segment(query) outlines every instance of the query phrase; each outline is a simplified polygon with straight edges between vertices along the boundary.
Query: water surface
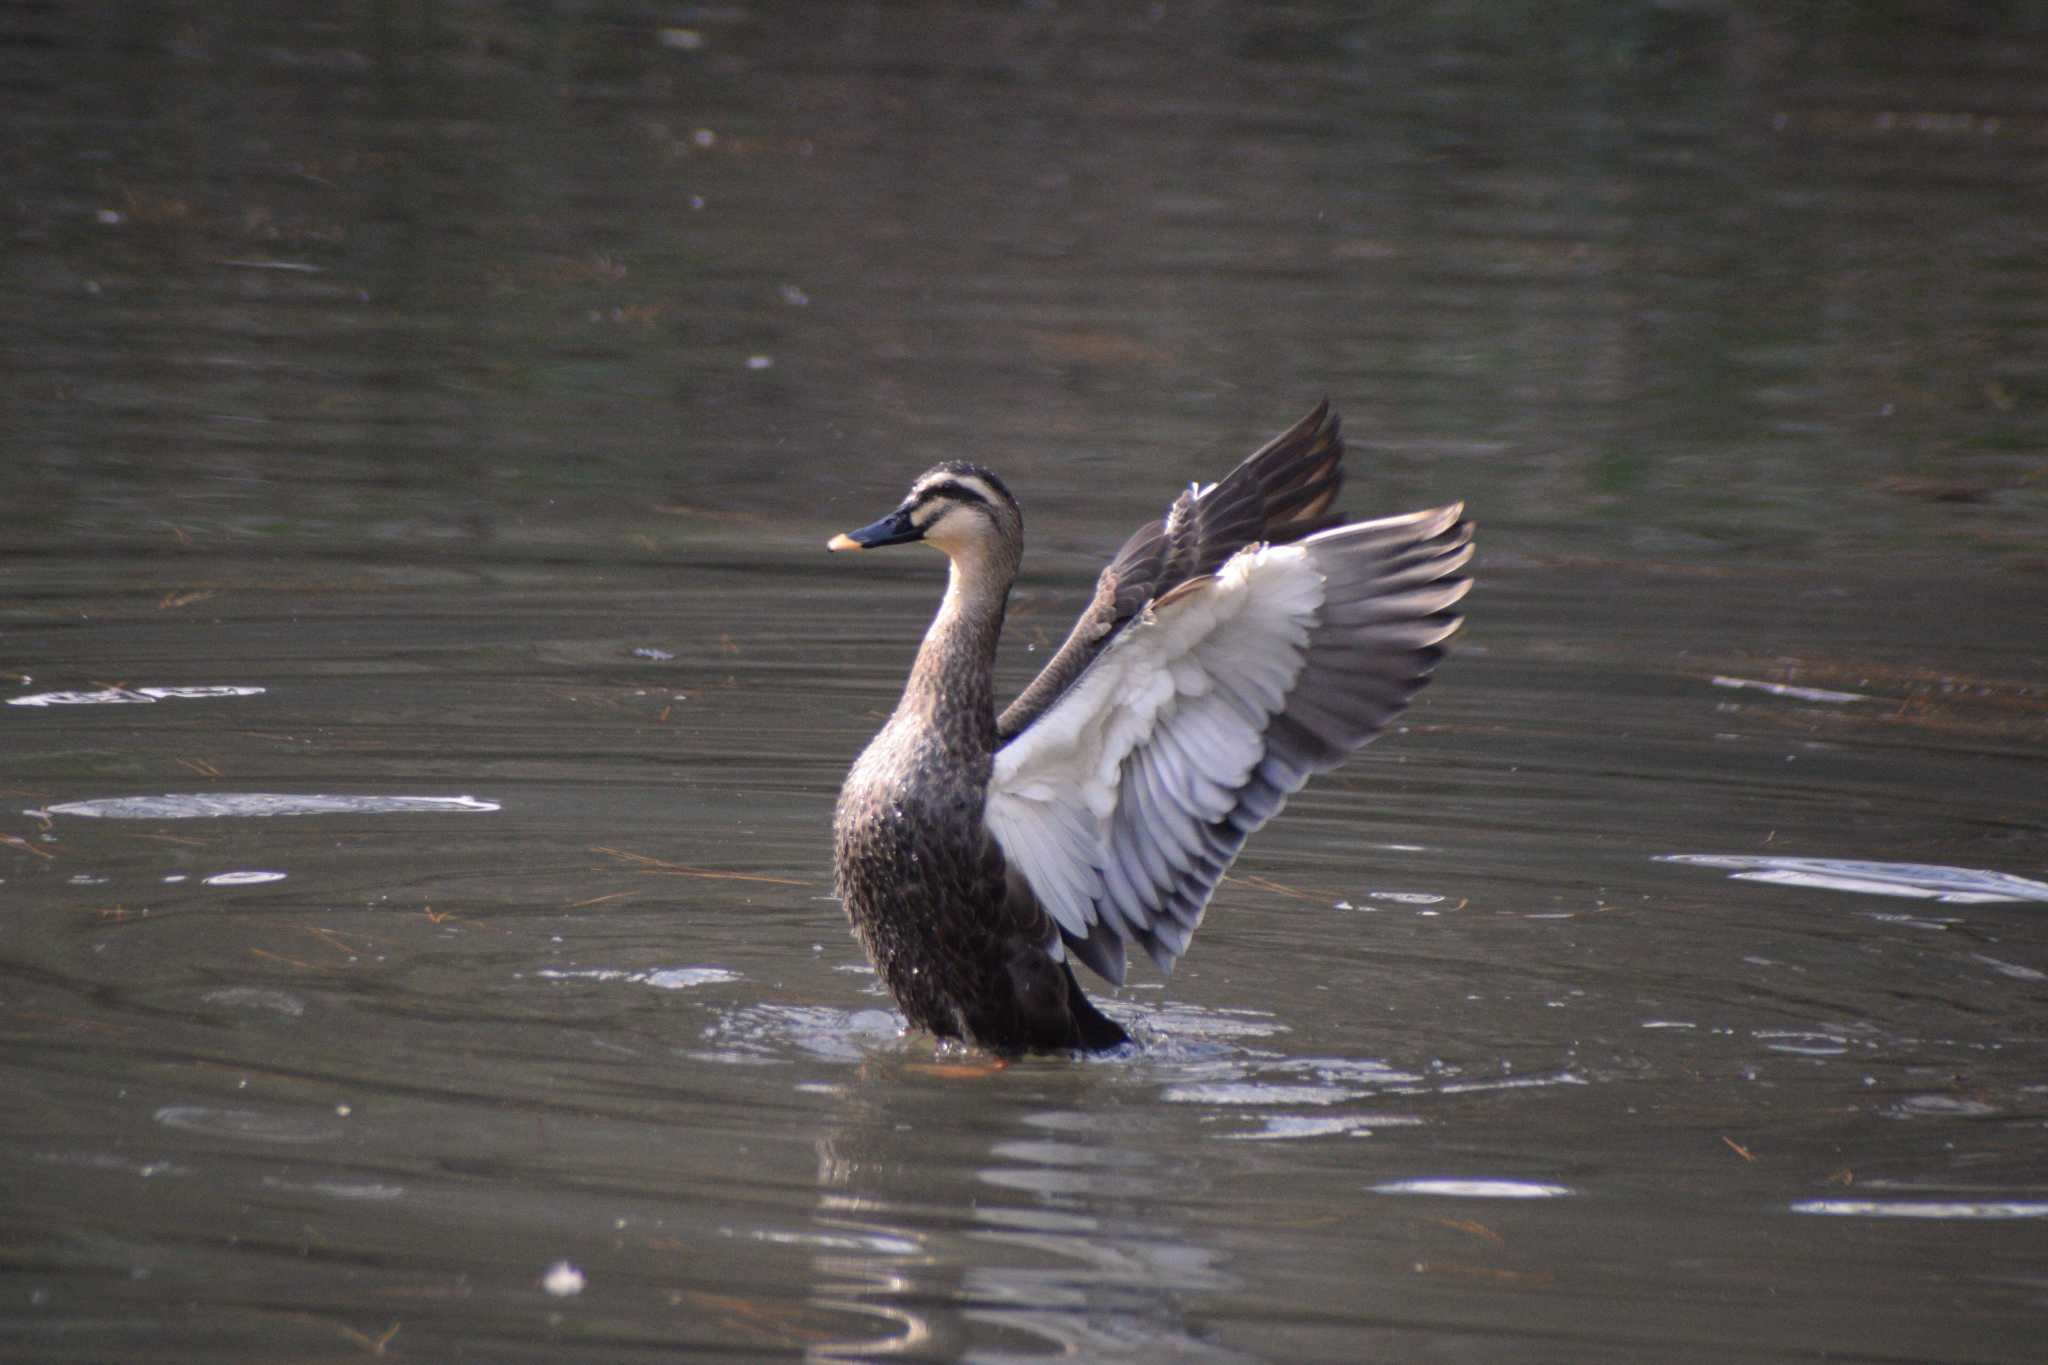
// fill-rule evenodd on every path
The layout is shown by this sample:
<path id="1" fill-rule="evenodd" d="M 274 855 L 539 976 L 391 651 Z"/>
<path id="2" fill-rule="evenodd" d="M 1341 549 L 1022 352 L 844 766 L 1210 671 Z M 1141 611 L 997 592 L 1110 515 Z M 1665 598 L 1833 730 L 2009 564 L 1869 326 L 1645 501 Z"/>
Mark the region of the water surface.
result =
<path id="1" fill-rule="evenodd" d="M 412 8 L 310 19 L 283 5 L 23 8 L 3 29 L 9 175 L 0 562 L 1 1353 L 23 1360 L 820 1358 L 1294 1361 L 1379 1359 L 2032 1361 L 2048 1326 L 2048 470 L 2043 31 L 2030 6 L 1898 7 L 1782 18 L 1766 7 L 1448 7 L 1370 20 L 1318 3 L 1279 10 L 767 5 Z M 1359 513 L 1467 498 L 1483 529 L 1468 633 L 1400 730 L 1306 792 L 1248 847 L 1178 973 L 1101 994 L 1142 1042 L 1128 1055 L 995 1066 L 902 1032 L 831 900 L 827 822 L 840 773 L 891 704 L 941 579 L 923 551 L 829 559 L 822 540 L 885 510 L 927 463 L 965 456 L 999 467 L 1025 505 L 1032 545 L 1006 637 L 1004 683 L 1019 686 L 1065 630 L 1103 556 L 1189 478 L 1210 478 L 1328 392 L 1344 412 Z"/>

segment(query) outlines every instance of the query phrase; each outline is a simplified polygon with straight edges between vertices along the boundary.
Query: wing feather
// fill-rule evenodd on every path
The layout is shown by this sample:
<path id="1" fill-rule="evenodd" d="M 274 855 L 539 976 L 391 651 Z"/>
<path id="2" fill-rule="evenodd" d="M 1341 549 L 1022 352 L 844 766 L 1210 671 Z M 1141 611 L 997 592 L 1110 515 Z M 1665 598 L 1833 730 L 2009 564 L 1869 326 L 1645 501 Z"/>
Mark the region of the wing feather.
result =
<path id="1" fill-rule="evenodd" d="M 1093 598 L 1053 658 L 998 719 L 998 741 L 1005 744 L 1025 730 L 1066 693 L 1121 632 L 1180 585 L 1208 577 L 1248 543 L 1288 544 L 1336 521 L 1329 512 L 1343 484 L 1341 423 L 1326 398 L 1310 413 L 1248 457 L 1218 483 L 1180 495 L 1165 516 L 1141 527 L 1129 537 L 1098 578 Z"/>
<path id="2" fill-rule="evenodd" d="M 1053 659 L 998 720 L 998 750 L 984 817 L 1026 893 L 1039 899 L 1067 948 L 1107 980 L 1122 982 L 1132 942 L 1169 972 L 1201 922 L 1209 897 L 1245 841 L 1307 781 L 1379 733 L 1425 683 L 1460 621 L 1453 609 L 1470 584 L 1458 572 L 1470 557 L 1470 529 L 1456 506 L 1340 526 L 1330 511 L 1342 483 L 1340 425 L 1326 402 L 1216 483 L 1182 493 L 1164 517 L 1135 531 L 1101 575 L 1093 600 Z"/>
<path id="3" fill-rule="evenodd" d="M 1318 531 L 1287 545 L 1251 545 L 1137 613 L 996 756 L 984 819 L 1009 860 L 1045 906 L 1073 954 L 1111 982 L 1123 981 L 1126 945 L 1136 943 L 1167 972 L 1185 951 L 1218 881 L 1245 841 L 1313 774 L 1332 766 L 1383 730 L 1428 679 L 1460 621 L 1453 609 L 1470 584 L 1459 572 L 1469 559 L 1471 530 L 1457 506 Z M 1188 495 L 1173 515 L 1195 515 L 1203 495 Z"/>

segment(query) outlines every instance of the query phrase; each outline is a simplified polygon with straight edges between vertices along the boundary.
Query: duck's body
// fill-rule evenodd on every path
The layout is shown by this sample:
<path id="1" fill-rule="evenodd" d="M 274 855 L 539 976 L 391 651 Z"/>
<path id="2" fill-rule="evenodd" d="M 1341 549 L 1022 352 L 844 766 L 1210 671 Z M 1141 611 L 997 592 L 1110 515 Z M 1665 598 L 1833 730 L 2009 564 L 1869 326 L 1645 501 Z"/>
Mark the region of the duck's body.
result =
<path id="1" fill-rule="evenodd" d="M 1070 967 L 1073 956 L 1120 984 L 1129 942 L 1170 970 L 1241 842 L 1307 780 L 1377 734 L 1424 682 L 1459 619 L 1449 610 L 1470 584 L 1454 574 L 1469 556 L 1470 530 L 1455 507 L 1374 522 L 1331 526 L 1342 447 L 1327 403 L 1245 462 L 1220 484 L 1183 494 L 1165 518 L 1138 531 L 1103 573 L 1090 607 L 1048 667 L 999 718 L 991 684 L 1005 604 L 1021 558 L 1022 518 L 1006 487 L 985 468 L 947 463 L 925 473 L 896 512 L 831 544 L 845 550 L 925 539 L 950 557 L 949 585 L 894 714 L 851 768 L 834 820 L 836 883 L 856 935 L 913 1026 L 1002 1052 L 1118 1046 L 1128 1036 L 1085 997 Z"/>

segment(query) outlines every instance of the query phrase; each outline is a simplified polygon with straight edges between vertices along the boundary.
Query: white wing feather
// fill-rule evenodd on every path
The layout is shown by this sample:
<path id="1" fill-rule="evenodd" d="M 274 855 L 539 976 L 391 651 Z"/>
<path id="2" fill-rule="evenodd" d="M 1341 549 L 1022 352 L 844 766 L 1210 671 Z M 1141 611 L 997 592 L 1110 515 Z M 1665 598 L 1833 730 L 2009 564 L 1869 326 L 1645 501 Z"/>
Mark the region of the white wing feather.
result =
<path id="1" fill-rule="evenodd" d="M 1192 584 L 1124 630 L 1053 707 L 996 754 L 984 820 L 1003 850 L 1068 939 L 1086 941 L 1100 922 L 1125 941 L 1144 941 L 1156 956 L 1177 957 L 1194 925 L 1162 917 L 1162 902 L 1206 854 L 1205 827 L 1227 816 L 1265 753 L 1263 730 L 1285 701 L 1303 667 L 1323 596 L 1323 578 L 1303 544 L 1242 550 L 1211 577 Z"/>

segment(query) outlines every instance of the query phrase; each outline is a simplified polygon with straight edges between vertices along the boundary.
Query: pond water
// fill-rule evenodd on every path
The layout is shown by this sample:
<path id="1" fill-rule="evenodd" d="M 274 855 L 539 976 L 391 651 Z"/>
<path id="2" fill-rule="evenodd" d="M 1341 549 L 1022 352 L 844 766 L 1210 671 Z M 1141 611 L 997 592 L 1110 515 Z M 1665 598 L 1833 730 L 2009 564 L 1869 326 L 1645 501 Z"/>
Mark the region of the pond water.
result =
<path id="1" fill-rule="evenodd" d="M 0 24 L 7 167 L 0 573 L 0 1357 L 28 1360 L 415 1359 L 2037 1361 L 2048 1338 L 2048 691 L 2048 30 L 2036 6 L 1421 6 L 1415 8 L 744 3 L 730 5 L 16 6 Z M 1466 499 L 1480 524 L 1479 583 L 1457 651 L 1399 730 L 1306 792 L 1247 848 L 1177 974 L 1098 993 L 1141 1040 L 1128 1054 L 1001 1066 L 902 1032 L 831 899 L 828 820 L 840 774 L 890 705 L 941 583 L 929 553 L 828 558 L 823 539 L 886 510 L 926 464 L 970 456 L 1004 472 L 1031 524 L 1002 672 L 1019 686 L 1063 632 L 1103 557 L 1190 478 L 1213 477 L 1328 392 L 1346 416 L 1355 513 Z"/>

